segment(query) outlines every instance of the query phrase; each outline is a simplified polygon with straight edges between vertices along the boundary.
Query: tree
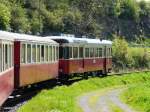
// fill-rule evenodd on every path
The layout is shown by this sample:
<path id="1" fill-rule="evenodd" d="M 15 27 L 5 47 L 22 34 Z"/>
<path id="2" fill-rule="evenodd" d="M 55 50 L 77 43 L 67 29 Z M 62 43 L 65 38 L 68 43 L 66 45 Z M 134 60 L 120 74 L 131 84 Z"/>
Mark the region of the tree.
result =
<path id="1" fill-rule="evenodd" d="M 138 3 L 134 0 L 123 0 L 122 5 L 121 11 L 120 18 L 127 20 L 129 20 L 138 21 L 139 19 L 139 15 L 140 9 Z"/>
<path id="2" fill-rule="evenodd" d="M 42 33 L 43 29 L 43 21 L 41 17 L 39 17 L 39 13 L 36 11 L 32 11 L 31 17 L 30 20 L 31 30 L 32 34 L 38 35 L 38 34 Z"/>
<path id="3" fill-rule="evenodd" d="M 16 5 L 16 6 L 12 8 L 11 17 L 11 25 L 12 31 L 17 32 L 22 32 L 26 33 L 30 32 L 30 24 L 26 14 L 25 8 L 24 10 L 21 6 Z"/>
<path id="4" fill-rule="evenodd" d="M 10 22 L 10 16 L 11 18 L 10 11 L 5 5 L 1 4 L 0 5 L 0 29 L 4 30 L 8 30 Z"/>

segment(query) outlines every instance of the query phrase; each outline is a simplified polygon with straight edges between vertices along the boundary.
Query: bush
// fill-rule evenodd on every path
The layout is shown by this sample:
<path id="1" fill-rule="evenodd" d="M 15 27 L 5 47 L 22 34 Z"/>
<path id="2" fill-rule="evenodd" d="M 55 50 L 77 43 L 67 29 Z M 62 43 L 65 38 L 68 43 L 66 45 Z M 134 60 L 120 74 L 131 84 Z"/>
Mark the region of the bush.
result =
<path id="1" fill-rule="evenodd" d="M 113 59 L 114 70 L 115 70 L 119 71 L 117 70 L 121 69 L 125 70 L 127 67 L 127 69 L 134 68 L 149 68 L 150 66 L 150 52 L 149 54 L 150 50 L 147 48 L 143 48 L 129 47 L 128 44 L 125 39 L 115 36 L 115 38 L 113 42 L 112 48 L 113 50 L 113 55 L 112 53 Z"/>
<path id="2" fill-rule="evenodd" d="M 144 48 L 139 48 L 133 47 L 131 48 L 130 48 L 129 52 L 132 53 L 132 56 L 134 60 L 134 64 L 133 67 L 138 68 L 149 68 L 150 66 L 150 57 L 148 51 L 149 53 L 148 49 Z"/>
<path id="3" fill-rule="evenodd" d="M 128 45 L 128 44 L 125 40 L 125 39 L 115 36 L 115 38 L 113 42 L 112 48 L 113 50 L 113 55 L 112 53 L 113 59 L 113 61 L 115 68 L 120 68 L 124 69 L 128 66 L 132 66 L 133 64 L 133 59 L 131 53 L 128 53 L 128 48 L 129 50 Z"/>

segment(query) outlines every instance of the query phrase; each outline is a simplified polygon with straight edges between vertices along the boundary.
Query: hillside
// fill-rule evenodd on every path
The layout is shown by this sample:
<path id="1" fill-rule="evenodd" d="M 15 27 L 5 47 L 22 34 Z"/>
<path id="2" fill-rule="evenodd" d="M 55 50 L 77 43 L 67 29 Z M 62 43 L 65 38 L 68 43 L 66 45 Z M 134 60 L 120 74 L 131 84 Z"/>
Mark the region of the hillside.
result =
<path id="1" fill-rule="evenodd" d="M 18 32 L 31 34 L 38 35 L 45 35 L 63 33 L 68 33 L 75 34 L 80 36 L 82 35 L 86 35 L 90 37 L 95 37 L 112 38 L 113 33 L 114 34 L 126 37 L 129 40 L 136 40 L 137 38 L 141 38 L 150 37 L 150 3 L 142 1 L 141 2 L 137 2 L 134 0 L 85 0 L 29 0 L 0 0 L 0 29 L 14 32 Z"/>

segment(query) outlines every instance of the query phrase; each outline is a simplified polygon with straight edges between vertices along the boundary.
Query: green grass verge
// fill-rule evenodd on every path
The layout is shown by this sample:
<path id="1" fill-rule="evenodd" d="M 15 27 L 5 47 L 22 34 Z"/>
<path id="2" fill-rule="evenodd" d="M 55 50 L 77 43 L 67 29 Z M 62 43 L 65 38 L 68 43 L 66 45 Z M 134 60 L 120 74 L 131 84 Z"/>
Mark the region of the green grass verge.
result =
<path id="1" fill-rule="evenodd" d="M 131 84 L 135 83 L 140 82 L 150 81 L 150 72 L 146 73 L 131 74 L 122 76 L 114 76 L 103 78 L 92 78 L 88 80 L 83 80 L 79 82 L 77 82 L 69 86 L 64 86 L 53 88 L 55 89 L 45 90 L 41 91 L 38 95 L 34 97 L 19 109 L 18 112 L 81 112 L 81 110 L 76 103 L 77 97 L 85 93 L 92 91 L 99 90 L 103 89 L 107 87 L 111 87 L 119 85 L 124 85 Z"/>
<path id="2" fill-rule="evenodd" d="M 121 94 L 121 99 L 125 102 L 130 105 L 137 110 L 139 110 L 141 112 L 150 112 L 150 80 L 149 82 L 141 83 L 140 83 L 133 85 L 127 89 L 124 93 Z"/>

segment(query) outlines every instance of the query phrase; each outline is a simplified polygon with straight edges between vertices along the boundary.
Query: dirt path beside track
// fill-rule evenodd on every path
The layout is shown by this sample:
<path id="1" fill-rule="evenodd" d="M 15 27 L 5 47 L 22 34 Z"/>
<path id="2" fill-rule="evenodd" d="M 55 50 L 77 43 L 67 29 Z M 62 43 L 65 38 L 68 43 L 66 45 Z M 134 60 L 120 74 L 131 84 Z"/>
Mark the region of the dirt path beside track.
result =
<path id="1" fill-rule="evenodd" d="M 118 109 L 122 111 L 120 112 L 135 112 L 135 111 L 131 109 L 128 105 L 122 102 L 119 98 L 120 93 L 123 92 L 124 89 L 118 88 L 117 89 L 113 89 L 108 91 L 101 94 L 101 93 L 89 93 L 86 95 L 80 97 L 78 101 L 78 103 L 81 108 L 83 112 L 115 112 L 110 105 L 111 104 L 115 105 L 115 107 L 120 108 Z M 92 107 L 89 103 L 89 101 L 93 96 L 97 95 L 99 94 L 99 96 L 97 98 L 95 103 L 91 105 L 95 105 L 93 106 Z"/>

